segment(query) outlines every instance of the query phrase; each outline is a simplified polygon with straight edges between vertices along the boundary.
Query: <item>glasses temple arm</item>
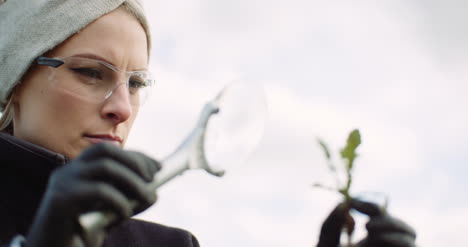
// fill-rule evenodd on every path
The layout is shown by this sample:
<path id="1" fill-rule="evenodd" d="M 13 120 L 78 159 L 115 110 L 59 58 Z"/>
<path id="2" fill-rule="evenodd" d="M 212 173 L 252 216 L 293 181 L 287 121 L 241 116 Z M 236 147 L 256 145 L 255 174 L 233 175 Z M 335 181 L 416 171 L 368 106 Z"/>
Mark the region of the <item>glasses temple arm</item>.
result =
<path id="1" fill-rule="evenodd" d="M 43 65 L 52 67 L 56 68 L 64 64 L 64 61 L 57 59 L 44 57 L 40 56 L 42 57 L 38 57 L 35 61 L 35 63 L 40 64 L 38 65 Z"/>

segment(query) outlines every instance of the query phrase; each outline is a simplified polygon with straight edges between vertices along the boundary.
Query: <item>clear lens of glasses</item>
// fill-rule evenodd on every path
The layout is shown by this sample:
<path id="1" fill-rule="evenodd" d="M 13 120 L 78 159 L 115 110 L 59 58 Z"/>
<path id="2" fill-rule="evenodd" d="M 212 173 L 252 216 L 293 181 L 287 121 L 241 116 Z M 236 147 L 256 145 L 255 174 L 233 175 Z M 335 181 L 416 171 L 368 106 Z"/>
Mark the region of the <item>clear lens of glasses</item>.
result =
<path id="1" fill-rule="evenodd" d="M 222 170 L 230 170 L 231 166 L 238 165 L 243 162 L 259 143 L 264 131 L 267 114 L 267 107 L 263 88 L 259 84 L 244 82 L 237 82 L 227 86 L 221 93 L 221 97 L 219 103 L 219 113 L 212 115 L 208 123 L 204 146 L 205 154 L 210 167 L 215 167 Z"/>
<path id="2" fill-rule="evenodd" d="M 52 68 L 49 77 L 55 87 L 73 95 L 93 102 L 99 103 L 104 101 L 112 95 L 120 87 L 126 87 L 128 94 L 129 102 L 134 106 L 138 106 L 142 105 L 149 95 L 153 82 L 148 71 L 139 71 L 131 72 L 121 71 L 114 67 L 102 61 L 92 59 L 73 57 L 60 59 L 65 63 L 57 68 Z"/>

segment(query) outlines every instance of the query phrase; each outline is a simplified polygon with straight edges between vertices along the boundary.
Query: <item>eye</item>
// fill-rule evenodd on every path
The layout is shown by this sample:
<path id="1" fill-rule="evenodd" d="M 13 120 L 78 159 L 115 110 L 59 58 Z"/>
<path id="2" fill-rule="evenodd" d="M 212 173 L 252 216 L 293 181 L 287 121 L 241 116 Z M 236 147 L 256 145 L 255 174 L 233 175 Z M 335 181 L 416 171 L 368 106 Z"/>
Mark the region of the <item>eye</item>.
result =
<path id="1" fill-rule="evenodd" d="M 136 89 L 141 89 L 147 87 L 147 83 L 144 80 L 132 79 L 129 82 L 129 88 Z"/>
<path id="2" fill-rule="evenodd" d="M 92 68 L 71 68 L 72 71 L 86 77 L 91 79 L 95 79 L 102 80 L 103 78 L 102 72 L 100 70 Z"/>

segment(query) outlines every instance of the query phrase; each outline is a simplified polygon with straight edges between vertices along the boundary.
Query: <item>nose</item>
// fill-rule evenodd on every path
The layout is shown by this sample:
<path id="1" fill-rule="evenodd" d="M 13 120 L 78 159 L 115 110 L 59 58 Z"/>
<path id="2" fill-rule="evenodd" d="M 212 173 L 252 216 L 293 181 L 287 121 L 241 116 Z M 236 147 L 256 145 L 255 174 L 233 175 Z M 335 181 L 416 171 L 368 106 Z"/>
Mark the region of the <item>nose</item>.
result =
<path id="1" fill-rule="evenodd" d="M 101 112 L 102 117 L 111 121 L 115 124 L 120 124 L 118 123 L 124 122 L 129 119 L 133 112 L 133 109 L 129 97 L 129 93 L 125 84 L 121 83 L 117 88 L 115 88 L 111 96 L 107 98 L 102 107 Z"/>

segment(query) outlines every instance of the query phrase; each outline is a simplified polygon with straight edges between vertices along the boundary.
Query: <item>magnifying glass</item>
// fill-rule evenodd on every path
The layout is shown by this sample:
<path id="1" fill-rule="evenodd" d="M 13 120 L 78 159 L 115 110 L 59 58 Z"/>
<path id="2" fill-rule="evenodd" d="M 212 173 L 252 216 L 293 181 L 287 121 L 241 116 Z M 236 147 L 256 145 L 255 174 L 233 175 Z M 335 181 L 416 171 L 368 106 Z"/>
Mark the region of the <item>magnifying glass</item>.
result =
<path id="1" fill-rule="evenodd" d="M 217 177 L 223 176 L 228 169 L 243 162 L 254 149 L 259 142 L 263 134 L 267 115 L 265 95 L 261 86 L 254 83 L 236 82 L 230 84 L 221 90 L 214 99 L 205 104 L 193 129 L 190 133 L 174 152 L 161 161 L 162 168 L 155 176 L 154 182 L 150 186 L 154 190 L 188 170 L 201 169 Z M 94 232 L 107 226 L 115 220 L 116 216 L 109 212 L 96 212 L 85 213 L 79 217 L 79 221 L 84 231 L 82 235 L 89 240 Z M 137 207 L 137 202 L 132 202 L 132 207 Z"/>

